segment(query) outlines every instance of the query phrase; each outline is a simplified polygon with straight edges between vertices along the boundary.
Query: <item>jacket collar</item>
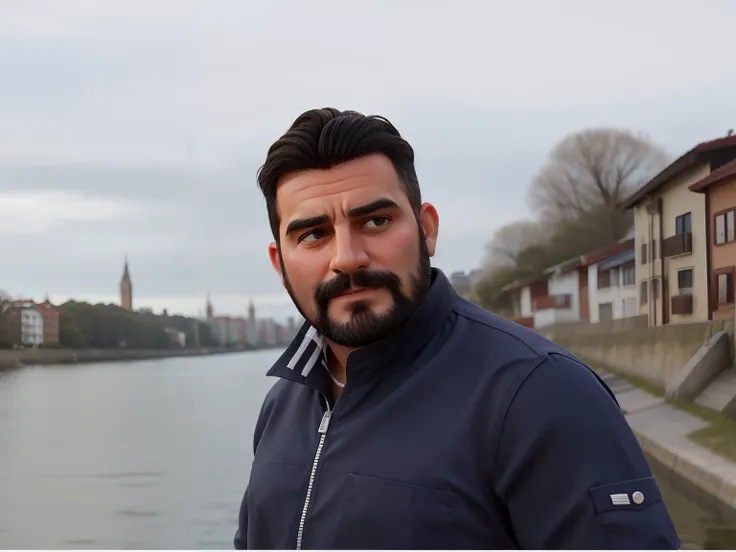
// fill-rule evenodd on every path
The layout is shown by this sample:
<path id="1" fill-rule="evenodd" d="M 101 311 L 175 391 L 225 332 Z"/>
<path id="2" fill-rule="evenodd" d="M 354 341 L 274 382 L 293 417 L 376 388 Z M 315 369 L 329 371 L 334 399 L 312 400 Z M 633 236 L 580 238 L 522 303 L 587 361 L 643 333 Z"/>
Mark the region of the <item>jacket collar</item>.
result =
<path id="1" fill-rule="evenodd" d="M 386 338 L 372 345 L 353 351 L 349 356 L 347 362 L 347 378 L 350 385 L 367 380 L 378 373 L 393 367 L 400 363 L 411 363 L 427 345 L 446 322 L 457 296 L 448 279 L 440 269 L 432 268 L 432 283 L 425 299 L 407 324 L 402 328 Z M 329 385 L 326 360 L 327 344 L 325 340 L 309 322 L 305 322 L 293 340 L 266 374 L 270 376 L 276 376 L 313 387 L 329 396 Z"/>

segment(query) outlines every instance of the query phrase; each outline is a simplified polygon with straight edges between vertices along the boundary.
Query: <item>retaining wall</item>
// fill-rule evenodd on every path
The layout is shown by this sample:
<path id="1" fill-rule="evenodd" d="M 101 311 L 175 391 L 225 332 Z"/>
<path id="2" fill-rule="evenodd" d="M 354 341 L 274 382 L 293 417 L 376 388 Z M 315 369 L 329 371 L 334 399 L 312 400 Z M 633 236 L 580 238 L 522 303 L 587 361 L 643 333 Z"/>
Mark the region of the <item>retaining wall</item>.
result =
<path id="1" fill-rule="evenodd" d="M 578 355 L 592 362 L 599 362 L 623 373 L 634 376 L 664 389 L 675 379 L 688 362 L 710 338 L 719 332 L 725 332 L 733 344 L 734 324 L 733 319 L 676 324 L 648 328 L 646 315 L 619 320 L 607 321 L 591 324 L 580 324 L 557 326 L 540 330 L 544 335 Z"/>

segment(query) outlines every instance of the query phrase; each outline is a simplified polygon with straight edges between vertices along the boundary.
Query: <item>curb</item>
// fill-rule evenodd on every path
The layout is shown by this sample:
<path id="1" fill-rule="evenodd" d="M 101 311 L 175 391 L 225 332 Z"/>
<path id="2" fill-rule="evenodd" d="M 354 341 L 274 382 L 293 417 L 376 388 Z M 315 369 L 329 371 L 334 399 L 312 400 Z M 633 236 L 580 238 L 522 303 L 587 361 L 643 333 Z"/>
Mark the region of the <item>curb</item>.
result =
<path id="1" fill-rule="evenodd" d="M 634 430 L 634 432 L 639 440 L 644 451 L 649 454 L 672 472 L 698 487 L 730 508 L 736 509 L 736 476 L 734 478 L 733 463 L 725 459 L 718 465 L 726 467 L 731 474 L 723 475 L 706 466 L 704 462 L 699 462 L 697 458 L 691 458 L 685 455 L 681 455 Z"/>

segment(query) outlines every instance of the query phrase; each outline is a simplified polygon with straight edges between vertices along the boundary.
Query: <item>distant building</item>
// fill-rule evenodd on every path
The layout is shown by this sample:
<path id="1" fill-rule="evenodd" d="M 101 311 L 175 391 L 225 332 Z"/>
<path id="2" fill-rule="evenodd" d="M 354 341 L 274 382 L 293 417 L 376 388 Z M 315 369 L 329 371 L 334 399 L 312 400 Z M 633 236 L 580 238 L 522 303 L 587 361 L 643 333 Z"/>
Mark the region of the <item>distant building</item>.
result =
<path id="1" fill-rule="evenodd" d="M 185 332 L 176 329 L 174 328 L 168 327 L 164 329 L 171 339 L 172 343 L 182 348 L 186 346 L 186 336 Z"/>
<path id="2" fill-rule="evenodd" d="M 466 275 L 464 271 L 457 271 L 451 274 L 450 279 L 451 284 L 455 289 L 460 296 L 466 296 L 470 293 L 471 289 L 471 281 L 468 275 Z"/>
<path id="3" fill-rule="evenodd" d="M 29 300 L 5 301 L 0 308 L 4 326 L 7 334 L 7 338 L 10 343 L 36 346 L 44 343 L 44 328 L 42 312 L 34 302 Z"/>
<path id="4" fill-rule="evenodd" d="M 288 317 L 286 325 L 279 324 L 271 318 L 263 319 L 257 319 L 255 306 L 251 297 L 247 311 L 247 317 L 216 316 L 212 302 L 208 294 L 206 302 L 206 322 L 210 328 L 212 337 L 217 344 L 223 346 L 247 346 L 251 347 L 284 345 L 293 339 L 299 329 L 294 317 Z"/>
<path id="5" fill-rule="evenodd" d="M 206 306 L 206 319 L 211 321 L 214 317 L 214 311 L 209 294 L 207 295 Z"/>
<path id="6" fill-rule="evenodd" d="M 255 306 L 251 297 L 248 310 L 248 317 L 246 321 L 246 331 L 245 340 L 246 344 L 253 346 L 258 345 L 258 331 Z"/>
<path id="7" fill-rule="evenodd" d="M 132 282 L 130 276 L 127 257 L 126 255 L 123 274 L 120 284 L 120 303 L 122 308 L 129 311 L 132 311 L 132 299 L 133 293 Z"/>
<path id="8" fill-rule="evenodd" d="M 43 344 L 59 343 L 59 313 L 53 306 L 47 298 L 44 302 L 36 305 L 41 313 L 43 321 Z"/>

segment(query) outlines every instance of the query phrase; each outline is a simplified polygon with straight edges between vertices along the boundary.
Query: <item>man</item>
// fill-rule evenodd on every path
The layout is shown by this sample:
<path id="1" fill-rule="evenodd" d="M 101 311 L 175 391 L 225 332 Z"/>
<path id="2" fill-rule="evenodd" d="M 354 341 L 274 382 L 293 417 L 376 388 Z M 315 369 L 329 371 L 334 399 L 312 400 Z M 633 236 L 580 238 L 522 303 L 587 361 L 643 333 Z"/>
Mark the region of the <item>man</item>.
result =
<path id="1" fill-rule="evenodd" d="M 439 221 L 437 209 L 422 200 L 411 147 L 386 119 L 328 108 L 304 112 L 271 148 L 258 175 L 275 241 L 269 245 L 270 260 L 295 304 L 307 322 L 268 374 L 280 378 L 266 397 L 255 429 L 253 470 L 241 506 L 235 548 L 309 549 L 677 548 L 680 544 L 659 490 L 636 439 L 608 388 L 576 357 L 536 333 L 490 313 L 457 296 L 443 272 L 429 266 L 437 244 Z"/>

